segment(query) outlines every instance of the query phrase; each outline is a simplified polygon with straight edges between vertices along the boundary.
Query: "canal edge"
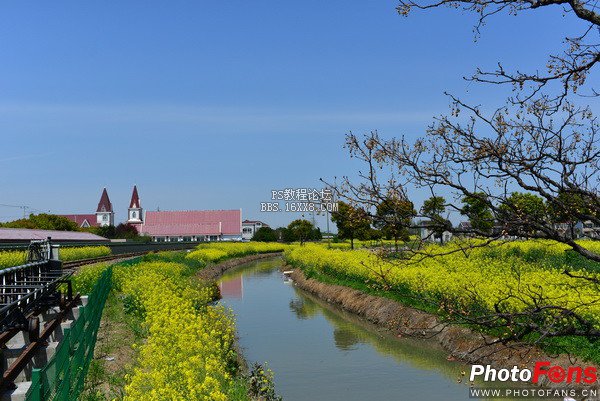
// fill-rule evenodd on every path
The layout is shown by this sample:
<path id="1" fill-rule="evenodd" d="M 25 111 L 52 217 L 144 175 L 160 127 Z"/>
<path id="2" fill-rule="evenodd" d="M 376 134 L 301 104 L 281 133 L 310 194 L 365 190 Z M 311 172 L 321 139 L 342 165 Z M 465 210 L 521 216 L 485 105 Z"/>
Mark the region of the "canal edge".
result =
<path id="1" fill-rule="evenodd" d="M 550 361 L 557 365 L 568 366 L 576 364 L 578 359 L 565 355 L 551 356 L 537 347 L 525 344 L 497 345 L 487 345 L 493 338 L 465 327 L 448 324 L 439 329 L 441 323 L 435 315 L 410 307 L 392 299 L 371 295 L 349 287 L 321 282 L 305 276 L 302 270 L 285 264 L 281 267 L 293 281 L 294 285 L 328 303 L 336 306 L 390 332 L 397 338 L 404 336 L 415 338 L 432 339 L 438 342 L 445 351 L 449 353 L 448 360 L 472 364 L 488 364 L 497 369 L 517 367 L 533 369 L 535 362 L 541 360 Z M 558 386 L 542 376 L 538 385 L 549 388 Z M 572 383 L 573 388 L 582 387 Z M 596 383 L 596 388 L 600 389 L 600 385 Z"/>

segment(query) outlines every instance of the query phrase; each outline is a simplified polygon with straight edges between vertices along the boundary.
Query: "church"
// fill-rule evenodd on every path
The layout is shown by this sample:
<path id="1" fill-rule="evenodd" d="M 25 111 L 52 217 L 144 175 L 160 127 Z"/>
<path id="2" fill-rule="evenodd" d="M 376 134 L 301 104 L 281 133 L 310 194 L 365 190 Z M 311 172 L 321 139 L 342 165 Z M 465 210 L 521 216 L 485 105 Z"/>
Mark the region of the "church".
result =
<path id="1" fill-rule="evenodd" d="M 241 209 L 227 210 L 158 211 L 147 211 L 142 207 L 137 187 L 134 185 L 128 209 L 127 223 L 135 227 L 141 235 L 151 236 L 153 242 L 208 241 L 242 241 L 242 216 Z M 61 215 L 77 223 L 82 228 L 114 225 L 114 212 L 106 188 L 104 188 L 95 214 L 79 214 Z"/>
<path id="2" fill-rule="evenodd" d="M 92 214 L 77 214 L 59 215 L 68 219 L 78 224 L 79 228 L 84 228 L 104 226 L 114 226 L 114 212 L 106 188 L 104 188 L 99 202 L 97 208 L 96 213 Z"/>
<path id="3" fill-rule="evenodd" d="M 142 208 L 136 185 L 134 186 L 128 210 L 128 217 L 127 222 L 135 227 L 140 234 L 150 236 L 154 242 L 203 241 L 242 241 L 242 222 L 241 209 L 229 210 L 202 210 L 180 211 L 147 211 Z"/>

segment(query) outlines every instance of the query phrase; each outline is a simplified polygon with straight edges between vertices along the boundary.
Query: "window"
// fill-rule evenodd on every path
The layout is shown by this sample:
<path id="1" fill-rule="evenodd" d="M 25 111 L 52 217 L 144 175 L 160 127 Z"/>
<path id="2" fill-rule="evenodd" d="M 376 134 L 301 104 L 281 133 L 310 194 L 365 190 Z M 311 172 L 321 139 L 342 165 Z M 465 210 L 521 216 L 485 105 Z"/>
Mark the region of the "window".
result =
<path id="1" fill-rule="evenodd" d="M 134 220 L 137 216 L 137 214 L 134 210 L 134 212 L 132 212 L 132 218 L 134 218 Z"/>
<path id="2" fill-rule="evenodd" d="M 108 216 L 107 215 L 103 215 L 102 219 L 103 221 L 107 221 L 108 220 Z"/>
<path id="3" fill-rule="evenodd" d="M 252 229 L 248 227 L 244 227 L 246 228 L 243 228 L 243 233 L 251 233 L 252 231 Z"/>

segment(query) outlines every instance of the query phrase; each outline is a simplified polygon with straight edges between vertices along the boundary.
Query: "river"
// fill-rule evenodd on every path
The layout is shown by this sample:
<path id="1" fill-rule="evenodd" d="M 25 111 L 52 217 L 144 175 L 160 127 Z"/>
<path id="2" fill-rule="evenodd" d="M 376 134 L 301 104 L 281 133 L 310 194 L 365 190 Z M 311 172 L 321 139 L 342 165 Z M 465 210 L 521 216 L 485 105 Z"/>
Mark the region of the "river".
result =
<path id="1" fill-rule="evenodd" d="M 235 312 L 240 345 L 244 356 L 249 363 L 265 362 L 275 375 L 275 389 L 287 401 L 324 400 L 328 401 L 455 400 L 469 400 L 469 387 L 461 373 L 469 373 L 469 366 L 447 360 L 447 353 L 433 340 L 398 338 L 351 314 L 324 302 L 286 282 L 278 268 L 283 264 L 279 257 L 246 264 L 229 271 L 221 278 L 222 303 Z"/>

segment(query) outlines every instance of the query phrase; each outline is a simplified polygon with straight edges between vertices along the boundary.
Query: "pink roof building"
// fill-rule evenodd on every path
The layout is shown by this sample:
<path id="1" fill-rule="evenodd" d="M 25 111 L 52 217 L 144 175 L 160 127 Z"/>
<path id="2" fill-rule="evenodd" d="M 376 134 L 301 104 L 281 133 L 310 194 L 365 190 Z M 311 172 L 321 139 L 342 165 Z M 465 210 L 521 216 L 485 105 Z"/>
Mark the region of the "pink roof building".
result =
<path id="1" fill-rule="evenodd" d="M 173 237 L 183 238 L 188 237 L 193 241 L 198 241 L 207 240 L 211 241 L 226 240 L 241 240 L 241 210 L 172 211 L 146 211 L 143 224 L 139 225 L 138 229 L 141 234 L 151 236 L 154 240 L 158 240 Z"/>

